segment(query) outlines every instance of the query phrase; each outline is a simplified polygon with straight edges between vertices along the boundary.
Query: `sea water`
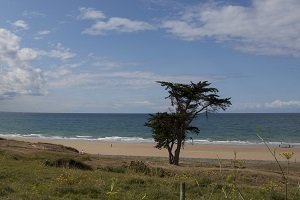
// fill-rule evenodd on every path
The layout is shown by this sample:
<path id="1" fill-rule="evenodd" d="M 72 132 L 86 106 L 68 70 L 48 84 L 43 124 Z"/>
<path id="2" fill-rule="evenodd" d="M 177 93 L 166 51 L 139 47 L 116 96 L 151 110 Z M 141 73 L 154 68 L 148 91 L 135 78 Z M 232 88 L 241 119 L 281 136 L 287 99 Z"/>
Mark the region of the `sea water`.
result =
<path id="1" fill-rule="evenodd" d="M 151 129 L 144 126 L 150 114 L 103 114 L 71 113 L 14 113 L 0 112 L 0 137 L 7 136 L 53 138 L 80 139 L 89 140 L 117 141 L 128 142 L 153 142 Z M 285 143 L 300 145 L 300 114 L 291 114 L 285 113 L 280 114 L 262 113 L 256 114 L 245 113 L 241 114 L 227 113 L 218 113 L 216 114 L 209 114 L 207 118 L 203 113 L 194 121 L 193 125 L 198 126 L 201 132 L 197 135 L 193 134 L 188 135 L 189 140 L 188 142 L 208 144 L 212 143 L 223 144 L 256 144 L 261 142 L 257 136 L 257 129 L 260 129 L 260 135 L 267 141 L 274 144 Z"/>

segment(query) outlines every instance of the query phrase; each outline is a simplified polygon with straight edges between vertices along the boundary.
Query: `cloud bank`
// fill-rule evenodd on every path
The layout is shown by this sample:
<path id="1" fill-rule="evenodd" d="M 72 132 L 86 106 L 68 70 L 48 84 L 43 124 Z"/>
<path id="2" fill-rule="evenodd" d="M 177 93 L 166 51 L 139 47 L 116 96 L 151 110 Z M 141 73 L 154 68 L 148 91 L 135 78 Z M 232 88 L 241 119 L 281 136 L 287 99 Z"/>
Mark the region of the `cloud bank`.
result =
<path id="1" fill-rule="evenodd" d="M 300 108 L 300 101 L 293 100 L 287 101 L 277 100 L 275 100 L 270 103 L 266 103 L 266 107 L 273 108 L 280 108 L 278 109 L 287 108 Z"/>
<path id="2" fill-rule="evenodd" d="M 274 55 L 300 57 L 300 1 L 296 0 L 252 0 L 248 6 L 235 4 L 233 5 L 225 2 L 209 1 L 192 6 L 181 6 L 181 10 L 179 10 L 176 17 L 172 17 L 164 20 L 155 20 L 161 23 L 151 24 L 145 21 L 135 20 L 119 17 L 107 17 L 102 11 L 92 8 L 80 7 L 78 19 L 83 20 L 92 20 L 94 24 L 82 31 L 82 33 L 92 35 L 105 35 L 111 32 L 132 32 L 161 29 L 181 39 L 189 41 L 208 39 L 213 39 L 215 42 L 227 45 L 239 51 L 261 55 Z"/>
<path id="3" fill-rule="evenodd" d="M 162 21 L 162 27 L 168 32 L 182 39 L 191 41 L 209 38 L 213 39 L 218 42 L 227 44 L 238 50 L 255 54 L 270 55 L 284 55 L 298 57 L 300 56 L 300 1 L 296 0 L 252 0 L 250 7 L 236 5 L 232 5 L 210 2 L 187 8 L 175 18 Z"/>

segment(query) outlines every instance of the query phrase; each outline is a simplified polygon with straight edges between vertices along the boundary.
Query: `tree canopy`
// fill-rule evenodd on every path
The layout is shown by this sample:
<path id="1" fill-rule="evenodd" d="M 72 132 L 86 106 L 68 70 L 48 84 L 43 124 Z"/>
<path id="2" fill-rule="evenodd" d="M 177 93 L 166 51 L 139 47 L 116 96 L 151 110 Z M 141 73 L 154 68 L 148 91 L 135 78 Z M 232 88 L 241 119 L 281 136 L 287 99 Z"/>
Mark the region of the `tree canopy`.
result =
<path id="1" fill-rule="evenodd" d="M 167 148 L 169 155 L 169 164 L 179 165 L 179 159 L 180 151 L 186 140 L 188 132 L 198 134 L 201 130 L 197 127 L 191 125 L 193 121 L 200 113 L 204 112 L 208 113 L 217 111 L 220 109 L 224 110 L 231 105 L 230 98 L 220 98 L 218 95 L 218 89 L 210 87 L 211 84 L 206 81 L 195 83 L 192 82 L 189 84 L 176 83 L 160 81 L 158 83 L 167 90 L 169 95 L 165 98 L 171 100 L 171 105 L 170 112 L 151 114 L 146 125 L 152 129 L 152 135 L 156 143 L 156 148 Z M 173 151 L 173 147 L 175 147 L 175 151 Z"/>

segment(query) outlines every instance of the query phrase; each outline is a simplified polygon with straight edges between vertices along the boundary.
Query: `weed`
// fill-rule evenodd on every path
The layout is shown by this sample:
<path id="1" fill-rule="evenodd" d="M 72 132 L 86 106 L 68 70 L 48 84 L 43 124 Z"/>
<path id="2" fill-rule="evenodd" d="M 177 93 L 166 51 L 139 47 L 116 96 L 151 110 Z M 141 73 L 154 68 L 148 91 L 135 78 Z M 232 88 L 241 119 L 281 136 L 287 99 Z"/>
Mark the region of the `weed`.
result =
<path id="1" fill-rule="evenodd" d="M 268 144 L 266 142 L 260 135 L 260 131 L 258 128 L 257 133 L 258 138 L 264 143 L 264 144 L 268 149 L 271 154 L 275 160 L 281 172 L 282 178 L 283 178 L 285 183 L 284 182 L 285 186 L 285 200 L 289 199 L 288 198 L 288 178 L 287 173 L 286 175 L 282 167 L 277 158 L 276 153 L 276 149 L 275 149 L 272 151 Z M 285 155 L 289 156 L 289 154 L 287 154 Z"/>
<path id="2" fill-rule="evenodd" d="M 116 191 L 115 187 L 117 180 L 116 178 L 112 178 L 111 181 L 110 191 L 106 193 L 109 200 L 110 200 L 118 199 L 118 195 L 119 193 L 120 192 Z"/>

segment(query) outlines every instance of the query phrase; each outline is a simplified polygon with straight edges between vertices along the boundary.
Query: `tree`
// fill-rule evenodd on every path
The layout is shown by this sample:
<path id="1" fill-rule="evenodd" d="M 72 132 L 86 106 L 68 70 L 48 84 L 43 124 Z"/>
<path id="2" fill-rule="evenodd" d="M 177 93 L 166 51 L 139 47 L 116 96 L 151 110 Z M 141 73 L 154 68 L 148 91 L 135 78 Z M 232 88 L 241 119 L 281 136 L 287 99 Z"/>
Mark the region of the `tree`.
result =
<path id="1" fill-rule="evenodd" d="M 151 114 L 145 126 L 152 128 L 152 135 L 156 143 L 156 148 L 167 148 L 169 155 L 169 164 L 179 165 L 179 161 L 180 151 L 184 144 L 189 133 L 193 133 L 198 134 L 201 130 L 197 127 L 191 125 L 193 121 L 200 113 L 205 112 L 207 114 L 210 112 L 215 112 L 220 109 L 224 110 L 231 105 L 230 98 L 219 98 L 218 93 L 218 89 L 210 87 L 210 83 L 206 81 L 195 83 L 186 84 L 167 82 L 159 81 L 158 83 L 167 90 L 169 95 L 165 98 L 171 100 L 171 104 L 172 108 L 168 114 L 167 112 L 161 113 Z M 173 151 L 174 146 L 175 150 Z"/>

